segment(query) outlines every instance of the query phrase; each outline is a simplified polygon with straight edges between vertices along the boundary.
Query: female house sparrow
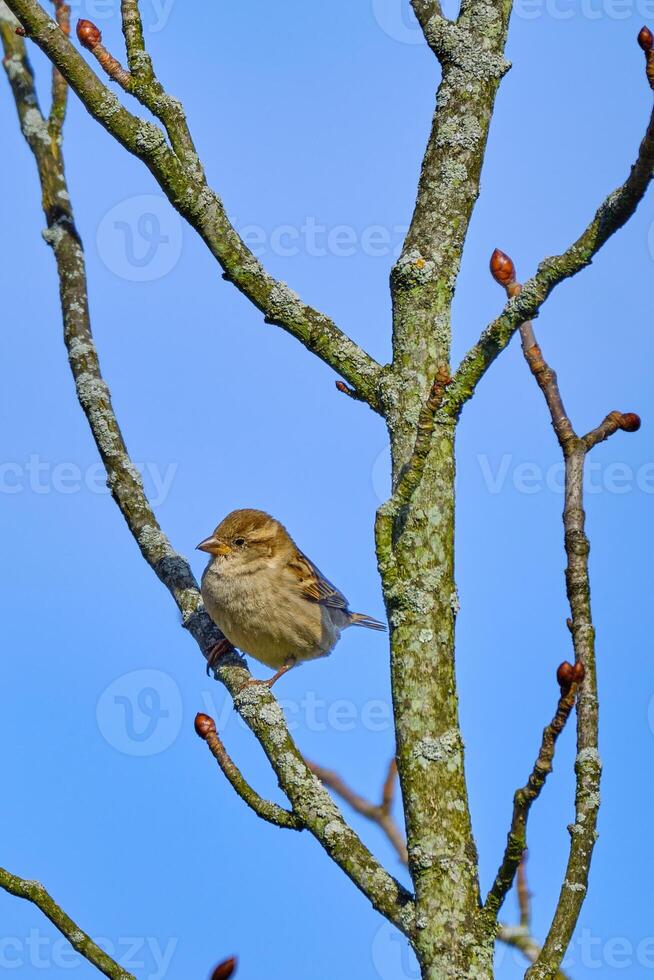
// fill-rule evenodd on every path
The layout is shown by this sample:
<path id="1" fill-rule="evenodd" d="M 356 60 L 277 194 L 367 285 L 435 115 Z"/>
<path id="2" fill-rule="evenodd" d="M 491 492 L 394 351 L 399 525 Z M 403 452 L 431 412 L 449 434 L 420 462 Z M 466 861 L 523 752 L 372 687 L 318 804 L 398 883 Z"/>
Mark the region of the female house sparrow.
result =
<path id="1" fill-rule="evenodd" d="M 283 674 L 298 662 L 324 656 L 330 653 L 339 639 L 341 630 L 352 624 L 385 631 L 385 626 L 372 617 L 349 611 L 347 600 L 297 547 L 283 525 L 265 512 L 249 508 L 231 512 L 197 548 L 209 554 L 211 559 L 202 576 L 201 593 L 208 613 L 230 643 L 277 672 L 265 683 L 270 687 Z M 220 654 L 219 643 L 214 654 Z"/>

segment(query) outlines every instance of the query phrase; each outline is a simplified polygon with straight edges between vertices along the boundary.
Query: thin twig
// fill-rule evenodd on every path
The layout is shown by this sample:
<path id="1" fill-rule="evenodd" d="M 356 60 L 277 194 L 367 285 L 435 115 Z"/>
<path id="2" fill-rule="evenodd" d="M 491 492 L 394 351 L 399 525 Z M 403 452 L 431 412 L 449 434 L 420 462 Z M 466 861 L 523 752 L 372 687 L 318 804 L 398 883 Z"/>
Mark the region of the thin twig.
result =
<path id="1" fill-rule="evenodd" d="M 338 773 L 312 762 L 307 763 L 312 772 L 327 786 L 351 806 L 353 810 L 379 826 L 386 835 L 403 864 L 408 864 L 408 857 L 405 838 L 400 828 L 391 815 L 391 809 L 397 773 L 395 759 L 390 762 L 388 773 L 383 785 L 381 802 L 376 804 L 355 792 L 342 778 Z"/>
<path id="2" fill-rule="evenodd" d="M 56 139 L 61 130 L 65 116 L 67 104 L 67 83 L 59 71 L 53 65 L 51 86 L 52 102 L 48 122 L 48 127 L 51 135 Z M 70 7 L 62 0 L 54 0 L 55 17 L 59 27 L 67 37 L 70 32 Z"/>
<path id="3" fill-rule="evenodd" d="M 532 936 L 531 905 L 531 896 L 528 885 L 526 872 L 527 850 L 524 849 L 516 874 L 516 889 L 519 911 L 519 925 L 515 926 L 503 924 L 498 928 L 498 939 L 505 944 L 517 949 L 533 964 L 541 953 L 541 947 Z M 554 980 L 569 980 L 568 975 L 559 969 L 555 975 Z"/>
<path id="4" fill-rule="evenodd" d="M 131 73 L 127 70 L 121 64 L 102 43 L 102 35 L 100 31 L 92 21 L 85 19 L 80 19 L 77 23 L 76 32 L 77 38 L 83 46 L 92 53 L 105 73 L 125 91 L 131 93 L 134 87 L 134 79 Z"/>
<path id="5" fill-rule="evenodd" d="M 509 925 L 502 925 L 498 931 L 498 939 L 505 944 L 520 951 L 526 958 L 532 964 L 536 962 L 541 953 L 542 948 L 536 941 L 531 934 L 529 930 L 520 925 L 513 926 Z M 552 980 L 569 980 L 569 976 L 559 968 L 552 976 Z"/>
<path id="6" fill-rule="evenodd" d="M 154 72 L 152 62 L 144 47 L 142 26 L 137 0 L 121 0 L 121 14 L 129 64 L 135 66 L 136 70 L 126 70 L 119 61 L 102 43 L 101 32 L 92 21 L 84 19 L 78 21 L 76 33 L 80 43 L 92 53 L 106 74 L 126 92 L 134 96 L 164 124 L 172 149 L 182 163 L 192 166 L 204 180 L 204 175 L 181 103 L 166 93 Z"/>
<path id="7" fill-rule="evenodd" d="M 29 901 L 39 908 L 70 943 L 77 952 L 106 976 L 115 980 L 137 980 L 134 976 L 125 970 L 96 944 L 62 909 L 39 882 L 22 879 L 0 867 L 0 886 L 10 894 Z"/>
<path id="8" fill-rule="evenodd" d="M 304 824 L 294 813 L 270 801 L 264 799 L 251 787 L 229 755 L 217 731 L 214 719 L 204 713 L 198 713 L 195 720 L 195 729 L 198 736 L 204 740 L 223 773 L 236 792 L 259 817 L 281 828 L 297 830 L 304 830 Z"/>
<path id="9" fill-rule="evenodd" d="M 634 413 L 623 413 L 616 411 L 612 411 L 605 418 L 599 426 L 592 430 L 583 437 L 583 441 L 589 451 L 596 445 L 604 441 L 619 430 L 631 433 L 638 431 L 640 427 L 641 423 L 639 416 Z"/>
<path id="10" fill-rule="evenodd" d="M 565 411 L 555 372 L 547 364 L 537 343 L 532 322 L 521 324 L 525 358 L 544 395 L 565 462 L 564 537 L 566 556 L 566 588 L 571 610 L 570 627 L 575 655 L 575 664 L 571 671 L 584 670 L 577 702 L 577 737 L 575 821 L 570 828 L 571 840 L 565 876 L 551 925 L 543 947 L 525 976 L 531 980 L 549 980 L 556 975 L 579 918 L 587 889 L 589 872 L 596 835 L 601 769 L 598 747 L 598 700 L 595 649 L 595 631 L 592 622 L 588 560 L 590 545 L 586 535 L 583 490 L 585 460 L 591 446 L 618 430 L 636 431 L 641 421 L 632 413 L 612 413 L 606 419 L 619 416 L 623 424 L 604 423 L 582 440 L 578 437 Z M 515 303 L 525 289 L 517 282 L 514 264 L 508 256 L 496 249 L 491 259 L 491 272 Z M 640 170 L 640 183 L 631 183 L 631 194 L 648 185 L 651 174 L 642 174 L 645 163 L 642 154 L 635 170 Z M 619 206 L 626 221 L 624 196 Z M 654 141 L 654 123 L 650 122 L 650 140 Z M 621 191 L 621 195 L 634 176 L 634 171 Z M 631 214 L 638 200 L 631 202 Z"/>
<path id="11" fill-rule="evenodd" d="M 515 792 L 512 819 L 504 855 L 493 885 L 487 897 L 484 907 L 489 914 L 496 918 L 508 892 L 513 884 L 515 875 L 521 863 L 526 846 L 526 830 L 528 817 L 531 807 L 538 797 L 552 768 L 556 742 L 565 725 L 574 706 L 577 692 L 577 683 L 562 688 L 555 715 L 549 725 L 544 729 L 538 756 L 526 784 Z"/>
<path id="12" fill-rule="evenodd" d="M 125 43 L 129 68 L 132 75 L 145 81 L 149 81 L 155 78 L 151 59 L 145 47 L 143 27 L 139 6 L 139 0 L 121 0 L 121 22 Z"/>
<path id="13" fill-rule="evenodd" d="M 388 766 L 387 775 L 382 788 L 381 806 L 386 812 L 390 812 L 394 801 L 398 775 L 396 756 L 392 756 Z"/>
<path id="14" fill-rule="evenodd" d="M 526 928 L 531 928 L 531 894 L 528 887 L 526 871 L 527 849 L 524 848 L 518 867 L 516 875 L 516 891 L 518 900 L 519 914 L 519 919 L 521 927 Z"/>

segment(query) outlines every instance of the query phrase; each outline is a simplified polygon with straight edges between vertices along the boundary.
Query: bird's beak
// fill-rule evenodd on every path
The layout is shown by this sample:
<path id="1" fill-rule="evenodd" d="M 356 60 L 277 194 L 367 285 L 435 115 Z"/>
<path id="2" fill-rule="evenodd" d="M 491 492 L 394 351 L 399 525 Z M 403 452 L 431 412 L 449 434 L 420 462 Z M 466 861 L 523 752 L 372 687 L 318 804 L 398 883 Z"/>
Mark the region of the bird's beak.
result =
<path id="1" fill-rule="evenodd" d="M 212 535 L 204 540 L 196 546 L 196 550 L 202 551 L 212 555 L 223 556 L 230 554 L 232 550 L 231 547 L 219 539 Z"/>

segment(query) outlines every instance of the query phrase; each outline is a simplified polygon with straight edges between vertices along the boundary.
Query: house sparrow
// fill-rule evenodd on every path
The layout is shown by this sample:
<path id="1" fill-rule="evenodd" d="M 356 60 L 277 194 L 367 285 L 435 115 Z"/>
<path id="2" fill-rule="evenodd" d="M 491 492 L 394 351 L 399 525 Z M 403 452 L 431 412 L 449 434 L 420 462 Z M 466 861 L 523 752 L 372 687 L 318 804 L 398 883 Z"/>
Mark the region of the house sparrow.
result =
<path id="1" fill-rule="evenodd" d="M 202 576 L 201 591 L 207 612 L 226 637 L 228 644 L 218 643 L 210 653 L 210 664 L 231 644 L 276 671 L 273 677 L 264 682 L 269 687 L 299 661 L 314 659 L 329 654 L 337 643 L 342 629 L 353 624 L 379 630 L 387 629 L 382 623 L 367 615 L 350 611 L 346 599 L 298 548 L 282 524 L 261 510 L 242 509 L 231 512 L 197 548 L 212 556 Z"/>

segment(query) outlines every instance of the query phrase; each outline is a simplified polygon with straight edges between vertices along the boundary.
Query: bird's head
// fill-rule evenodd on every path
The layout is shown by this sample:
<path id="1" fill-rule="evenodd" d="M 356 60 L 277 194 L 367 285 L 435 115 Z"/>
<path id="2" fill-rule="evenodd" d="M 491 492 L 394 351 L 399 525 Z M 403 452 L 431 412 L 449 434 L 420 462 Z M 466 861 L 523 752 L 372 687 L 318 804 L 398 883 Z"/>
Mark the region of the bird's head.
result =
<path id="1" fill-rule="evenodd" d="M 282 524 L 263 511 L 251 509 L 234 510 L 223 519 L 210 536 L 197 545 L 198 549 L 233 567 L 245 566 L 253 562 L 271 558 L 284 550 L 290 539 Z"/>

